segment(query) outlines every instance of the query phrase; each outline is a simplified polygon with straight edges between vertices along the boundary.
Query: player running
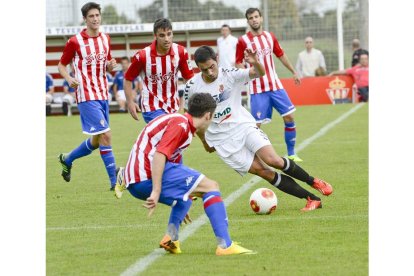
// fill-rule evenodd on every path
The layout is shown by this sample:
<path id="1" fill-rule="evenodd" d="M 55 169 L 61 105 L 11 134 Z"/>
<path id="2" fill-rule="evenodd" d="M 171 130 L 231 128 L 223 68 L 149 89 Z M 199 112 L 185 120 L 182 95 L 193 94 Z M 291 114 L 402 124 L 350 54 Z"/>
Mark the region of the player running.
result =
<path id="1" fill-rule="evenodd" d="M 266 134 L 257 127 L 254 117 L 241 105 L 241 93 L 243 85 L 250 80 L 264 75 L 265 70 L 263 65 L 259 62 L 256 51 L 248 48 L 244 51 L 245 61 L 251 65 L 249 69 L 225 69 L 217 67 L 216 54 L 210 46 L 202 46 L 195 51 L 195 61 L 201 72 L 197 74 L 187 83 L 184 95 L 185 101 L 197 92 L 209 92 L 217 102 L 217 106 L 212 123 L 206 131 L 197 132 L 205 148 L 209 152 L 216 151 L 223 161 L 243 176 L 248 172 L 261 177 L 280 190 L 284 192 L 302 199 L 307 199 L 307 204 L 301 211 L 310 211 L 322 207 L 321 199 L 301 187 L 293 178 L 303 181 L 328 197 L 333 191 L 331 185 L 320 179 L 312 177 L 292 160 L 277 155 Z M 284 175 L 268 167 L 283 170 Z"/>
<path id="2" fill-rule="evenodd" d="M 149 210 L 149 216 L 151 216 L 159 202 L 172 207 L 166 234 L 160 243 L 160 247 L 173 254 L 181 254 L 178 232 L 181 223 L 185 218 L 192 203 L 191 196 L 202 197 L 205 212 L 209 219 L 218 242 L 216 255 L 250 254 L 256 253 L 243 247 L 231 240 L 228 230 L 228 221 L 225 206 L 220 193 L 218 183 L 208 178 L 199 172 L 185 166 L 181 163 L 182 153 L 190 144 L 195 132 L 205 130 L 211 122 L 216 106 L 216 102 L 211 95 L 204 93 L 193 94 L 188 103 L 188 113 L 183 115 L 178 113 L 159 116 L 150 122 L 140 133 L 131 151 L 126 167 L 121 169 L 118 175 L 122 184 L 121 192 L 126 187 L 133 196 L 146 202 L 142 205 Z"/>
<path id="3" fill-rule="evenodd" d="M 114 189 L 116 182 L 116 166 L 111 144 L 111 132 L 109 124 L 108 84 L 106 76 L 107 69 L 111 72 L 116 65 L 116 60 L 112 58 L 111 54 L 110 39 L 109 35 L 98 31 L 101 21 L 101 9 L 99 4 L 92 2 L 88 2 L 81 9 L 86 26 L 80 33 L 70 38 L 65 47 L 61 58 L 58 67 L 59 72 L 72 88 L 76 88 L 76 100 L 80 115 L 83 133 L 92 137 L 83 142 L 69 154 L 60 154 L 59 158 L 62 168 L 61 174 L 65 181 L 69 182 L 71 178 L 72 163 L 77 159 L 91 154 L 98 147 L 110 181 L 111 190 Z M 72 61 L 75 74 L 73 78 L 68 72 L 66 66 Z"/>
<path id="4" fill-rule="evenodd" d="M 264 31 L 262 26 L 263 20 L 260 10 L 256 8 L 248 8 L 245 14 L 250 31 L 239 38 L 236 50 L 236 67 L 240 68 L 244 68 L 243 62 L 245 49 L 248 48 L 255 50 L 261 63 L 265 66 L 266 71 L 265 75 L 250 82 L 249 87 L 251 107 L 251 113 L 255 119 L 258 127 L 262 124 L 269 123 L 272 117 L 273 107 L 277 110 L 284 120 L 285 134 L 285 142 L 287 146 L 288 157 L 296 162 L 300 162 L 303 160 L 297 156 L 295 152 L 296 132 L 296 127 L 293 114 L 296 110 L 276 73 L 272 53 L 276 55 L 282 63 L 293 75 L 294 80 L 296 84 L 300 84 L 300 80 L 298 77 L 294 68 L 291 64 L 275 36 L 272 32 Z"/>

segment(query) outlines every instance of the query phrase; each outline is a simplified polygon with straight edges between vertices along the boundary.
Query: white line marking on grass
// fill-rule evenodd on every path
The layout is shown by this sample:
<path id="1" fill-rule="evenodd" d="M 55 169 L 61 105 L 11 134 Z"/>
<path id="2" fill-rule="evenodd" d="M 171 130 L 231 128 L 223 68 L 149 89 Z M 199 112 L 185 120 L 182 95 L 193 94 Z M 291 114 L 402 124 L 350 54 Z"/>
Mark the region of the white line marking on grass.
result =
<path id="1" fill-rule="evenodd" d="M 166 253 L 163 249 L 155 249 L 154 251 L 144 257 L 139 259 L 121 274 L 121 276 L 137 275 L 141 272 L 145 271 L 151 264 Z M 305 140 L 297 146 L 296 151 L 298 152 L 304 149 L 308 146 L 314 141 L 324 135 L 332 128 L 344 120 L 363 106 L 365 104 L 358 104 L 335 120 L 329 123 L 323 127 L 316 133 L 312 136 Z M 229 195 L 224 201 L 226 207 L 228 206 L 241 196 L 241 195 L 263 179 L 257 176 L 253 176 L 249 181 L 244 184 L 238 189 Z M 205 213 L 195 220 L 180 233 L 180 242 L 184 241 L 195 232 L 203 225 L 207 223 L 208 219 Z"/>

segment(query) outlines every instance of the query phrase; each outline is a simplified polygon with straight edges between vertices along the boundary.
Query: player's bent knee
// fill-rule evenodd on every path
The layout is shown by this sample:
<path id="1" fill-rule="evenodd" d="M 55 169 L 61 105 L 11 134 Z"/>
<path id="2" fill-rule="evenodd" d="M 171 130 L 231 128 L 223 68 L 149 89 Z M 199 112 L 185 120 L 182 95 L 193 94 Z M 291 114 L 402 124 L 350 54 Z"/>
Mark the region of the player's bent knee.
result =
<path id="1" fill-rule="evenodd" d="M 100 145 L 108 146 L 111 145 L 111 131 L 108 131 L 104 133 L 97 135 L 99 136 L 98 140 Z"/>
<path id="2" fill-rule="evenodd" d="M 204 193 L 214 191 L 219 191 L 219 185 L 217 182 L 206 177 L 204 177 L 197 187 L 194 192 L 199 192 Z"/>

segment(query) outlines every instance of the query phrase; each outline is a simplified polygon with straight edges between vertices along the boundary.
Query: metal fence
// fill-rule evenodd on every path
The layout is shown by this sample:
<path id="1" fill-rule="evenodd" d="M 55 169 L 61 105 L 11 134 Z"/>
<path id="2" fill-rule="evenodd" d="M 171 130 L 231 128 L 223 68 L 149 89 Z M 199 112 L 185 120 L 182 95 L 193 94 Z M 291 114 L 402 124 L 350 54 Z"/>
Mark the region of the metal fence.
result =
<path id="1" fill-rule="evenodd" d="M 305 49 L 305 38 L 309 36 L 313 37 L 315 48 L 321 50 L 325 58 L 328 72 L 350 66 L 352 53 L 351 44 L 352 39 L 359 38 L 363 47 L 368 49 L 368 0 L 237 0 L 206 1 L 202 0 L 117 0 L 95 0 L 102 6 L 102 25 L 119 24 L 151 23 L 160 17 L 168 17 L 174 22 L 215 20 L 244 18 L 245 10 L 250 7 L 259 7 L 262 11 L 265 29 L 275 33 L 293 65 L 295 65 L 299 53 Z M 47 27 L 82 26 L 81 6 L 86 2 L 77 0 L 46 0 L 46 19 Z M 291 74 L 282 66 L 277 66 L 279 77 L 287 77 Z M 341 18 L 342 28 L 338 28 L 338 14 Z"/>

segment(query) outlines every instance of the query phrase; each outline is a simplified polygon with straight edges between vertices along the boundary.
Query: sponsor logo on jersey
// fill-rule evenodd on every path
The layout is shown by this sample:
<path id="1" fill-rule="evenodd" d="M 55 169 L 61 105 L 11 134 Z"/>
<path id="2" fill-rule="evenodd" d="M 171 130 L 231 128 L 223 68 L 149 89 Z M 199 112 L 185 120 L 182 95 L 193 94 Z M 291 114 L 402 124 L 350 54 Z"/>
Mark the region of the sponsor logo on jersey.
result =
<path id="1" fill-rule="evenodd" d="M 93 63 L 100 64 L 106 61 L 106 52 L 104 51 L 102 51 L 98 53 L 90 53 L 85 59 L 86 61 L 86 65 L 91 65 Z"/>
<path id="2" fill-rule="evenodd" d="M 174 72 L 170 72 L 167 74 L 160 74 L 162 73 L 155 74 L 148 76 L 148 78 L 151 83 L 155 83 L 160 82 L 162 83 L 167 82 L 173 78 L 174 78 Z"/>
<path id="3" fill-rule="evenodd" d="M 214 116 L 215 119 L 218 119 L 229 114 L 229 112 L 230 114 L 232 110 L 231 107 L 229 107 L 225 108 L 223 111 L 219 112 L 221 111 L 215 113 Z"/>

